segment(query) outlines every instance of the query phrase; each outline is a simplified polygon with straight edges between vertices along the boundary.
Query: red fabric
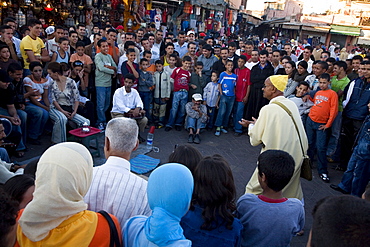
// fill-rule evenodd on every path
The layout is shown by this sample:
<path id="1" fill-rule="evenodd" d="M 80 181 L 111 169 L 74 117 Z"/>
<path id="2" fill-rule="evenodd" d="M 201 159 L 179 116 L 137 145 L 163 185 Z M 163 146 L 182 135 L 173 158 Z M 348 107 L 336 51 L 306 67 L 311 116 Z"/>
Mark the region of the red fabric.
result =
<path id="1" fill-rule="evenodd" d="M 237 76 L 236 86 L 235 90 L 236 96 L 236 101 L 241 103 L 246 94 L 248 86 L 252 85 L 251 84 L 250 79 L 250 70 L 247 68 L 245 68 L 241 70 L 238 68 L 236 68 L 234 72 Z"/>
<path id="2" fill-rule="evenodd" d="M 206 29 L 208 30 L 212 30 L 212 26 L 213 20 L 212 18 L 208 18 L 206 21 Z"/>
<path id="3" fill-rule="evenodd" d="M 176 68 L 173 72 L 171 76 L 174 80 L 174 92 L 176 92 L 182 89 L 189 90 L 189 85 L 188 85 L 190 81 L 191 73 L 181 68 Z"/>
<path id="4" fill-rule="evenodd" d="M 248 61 L 251 57 L 251 55 L 246 54 L 248 53 L 243 53 L 242 55 L 246 56 L 247 60 Z"/>
<path id="5" fill-rule="evenodd" d="M 276 199 L 272 199 L 262 195 L 258 195 L 258 198 L 263 201 L 265 202 L 272 203 L 280 203 L 284 202 L 288 200 L 287 198 Z"/>

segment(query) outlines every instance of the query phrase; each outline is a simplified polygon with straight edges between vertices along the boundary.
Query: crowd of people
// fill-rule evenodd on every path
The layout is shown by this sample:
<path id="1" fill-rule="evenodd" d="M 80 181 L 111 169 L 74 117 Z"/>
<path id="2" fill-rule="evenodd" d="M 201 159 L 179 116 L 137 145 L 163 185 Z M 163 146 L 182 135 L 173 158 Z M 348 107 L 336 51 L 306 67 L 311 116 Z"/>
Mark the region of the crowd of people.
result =
<path id="1" fill-rule="evenodd" d="M 300 182 L 301 165 L 306 152 L 312 161 L 317 157 L 317 171 L 322 181 L 329 183 L 328 162 L 338 162 L 337 170 L 345 171 L 341 183 L 330 187 L 345 194 L 368 198 L 366 188 L 370 179 L 370 81 L 370 62 L 365 50 L 355 46 L 348 52 L 332 42 L 327 48 L 321 43 L 313 47 L 306 39 L 302 42 L 273 38 L 260 41 L 241 37 L 235 40 L 192 31 L 180 31 L 177 36 L 149 27 L 125 33 L 122 27 L 114 27 L 108 23 L 103 26 L 94 26 L 91 31 L 81 24 L 74 27 L 50 26 L 45 29 L 39 20 L 32 19 L 18 31 L 16 20 L 6 17 L 0 29 L 0 140 L 5 148 L 0 148 L 0 183 L 5 183 L 2 199 L 4 229 L 0 237 L 17 246 L 35 246 L 52 243 L 58 245 L 109 245 L 108 234 L 117 230 L 116 240 L 129 246 L 288 246 L 293 236 L 302 234 L 304 223 L 304 199 Z M 192 146 L 179 146 L 170 156 L 169 163 L 154 170 L 147 181 L 130 172 L 130 155 L 144 139 L 141 135 L 149 126 L 180 131 L 184 126 L 189 133 L 187 143 L 200 144 L 202 129 L 208 129 L 218 137 L 232 131 L 236 137 L 248 132 L 252 146 L 262 144 L 262 151 L 255 171 L 246 187 L 246 194 L 236 200 L 234 180 L 228 162 L 219 155 L 203 157 Z M 81 145 L 67 142 L 67 130 L 84 125 L 95 126 L 105 133 L 105 164 L 94 169 L 90 153 Z M 11 164 L 9 156 L 23 156 L 28 144 L 41 145 L 39 137 L 44 134 L 51 134 L 51 144 L 57 144 L 49 148 L 35 164 L 24 166 Z M 322 241 L 319 231 L 328 227 L 320 221 L 319 230 L 312 229 L 311 246 L 321 246 Z M 335 201 L 321 201 L 314 213 L 314 227 L 321 208 Z M 369 212 L 368 202 L 357 201 L 359 208 Z M 366 222 L 366 216 L 353 223 L 362 227 Z M 339 204 L 351 197 L 343 197 L 337 200 Z M 8 123 L 11 129 L 10 135 L 5 133 Z"/>

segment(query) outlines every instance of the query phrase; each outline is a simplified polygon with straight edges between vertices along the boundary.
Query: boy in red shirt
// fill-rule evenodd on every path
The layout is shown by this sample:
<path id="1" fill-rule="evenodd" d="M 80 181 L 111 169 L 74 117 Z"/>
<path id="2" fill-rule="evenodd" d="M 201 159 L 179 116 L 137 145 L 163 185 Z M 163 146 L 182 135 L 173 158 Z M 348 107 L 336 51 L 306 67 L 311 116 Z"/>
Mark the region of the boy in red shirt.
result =
<path id="1" fill-rule="evenodd" d="M 245 104 L 247 103 L 250 90 L 250 70 L 244 66 L 247 60 L 246 56 L 242 55 L 241 55 L 238 60 L 238 68 L 236 68 L 234 72 L 237 76 L 236 86 L 235 90 L 236 98 L 235 96 L 234 113 L 234 132 L 235 130 L 234 136 L 241 136 L 242 134 L 242 127 L 239 123 L 239 121 L 243 118 L 244 108 Z"/>
<path id="2" fill-rule="evenodd" d="M 182 67 L 176 68 L 172 73 L 171 77 L 174 81 L 174 89 L 172 107 L 170 113 L 169 121 L 166 126 L 165 131 L 170 131 L 174 125 L 176 130 L 180 131 L 185 117 L 185 106 L 188 100 L 189 85 L 191 74 L 189 71 L 191 63 L 191 56 L 184 56 L 182 60 Z"/>
<path id="3" fill-rule="evenodd" d="M 337 93 L 329 88 L 330 82 L 330 76 L 328 73 L 324 73 L 319 76 L 319 87 L 321 90 L 316 92 L 313 100 L 314 104 L 311 109 L 306 123 L 306 131 L 309 145 L 308 154 L 311 160 L 313 160 L 315 149 L 317 149 L 317 155 L 318 163 L 317 167 L 320 177 L 323 181 L 328 183 L 330 180 L 328 176 L 327 165 L 326 153 L 327 149 L 328 128 L 330 128 L 338 112 L 338 97 Z"/>

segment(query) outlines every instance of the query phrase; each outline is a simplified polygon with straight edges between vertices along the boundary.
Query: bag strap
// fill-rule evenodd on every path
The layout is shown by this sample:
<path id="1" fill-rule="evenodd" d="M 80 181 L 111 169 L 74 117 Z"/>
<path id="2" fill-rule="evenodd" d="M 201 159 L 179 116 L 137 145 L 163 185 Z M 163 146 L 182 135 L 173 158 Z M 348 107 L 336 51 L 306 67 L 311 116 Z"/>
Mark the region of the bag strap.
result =
<path id="1" fill-rule="evenodd" d="M 99 213 L 107 220 L 110 230 L 110 247 L 121 247 L 121 246 L 117 229 L 115 224 L 113 220 L 109 214 L 106 211 L 102 210 L 97 213 Z"/>
<path id="2" fill-rule="evenodd" d="M 301 138 L 298 127 L 295 121 L 291 112 L 285 105 L 280 102 L 273 101 L 275 102 L 270 102 L 278 105 L 280 106 L 280 107 L 284 109 L 291 118 L 295 126 L 296 131 L 297 131 L 300 143 L 301 149 L 304 157 L 305 154 Z"/>

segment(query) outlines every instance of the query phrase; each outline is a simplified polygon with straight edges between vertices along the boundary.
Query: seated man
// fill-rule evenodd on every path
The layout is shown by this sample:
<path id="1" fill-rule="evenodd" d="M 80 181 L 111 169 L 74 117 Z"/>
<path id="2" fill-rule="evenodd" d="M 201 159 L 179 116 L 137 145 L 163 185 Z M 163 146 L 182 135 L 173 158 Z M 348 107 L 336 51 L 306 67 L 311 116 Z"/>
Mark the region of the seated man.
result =
<path id="1" fill-rule="evenodd" d="M 188 102 L 185 107 L 187 115 L 186 120 L 186 126 L 189 130 L 189 134 L 188 143 L 193 143 L 199 144 L 200 142 L 200 136 L 199 136 L 201 128 L 204 128 L 206 123 L 208 119 L 207 112 L 207 106 L 202 104 L 202 99 L 203 101 L 201 94 L 197 93 L 198 94 L 193 94 L 192 98 L 192 102 Z M 196 131 L 195 135 L 194 136 L 194 131 Z"/>
<path id="2" fill-rule="evenodd" d="M 128 73 L 124 77 L 124 86 L 116 90 L 113 97 L 113 105 L 111 113 L 112 118 L 121 117 L 126 117 L 135 119 L 138 125 L 141 132 L 144 132 L 145 127 L 147 124 L 148 120 L 145 116 L 145 112 L 143 109 L 143 103 L 141 99 L 137 90 L 132 88 L 136 79 L 133 74 Z M 138 132 L 139 143 L 146 141 L 143 139 Z"/>
<path id="3" fill-rule="evenodd" d="M 132 152 L 138 148 L 138 128 L 136 123 L 131 119 L 121 117 L 110 120 L 106 126 L 105 135 L 105 143 L 104 150 L 107 160 L 105 164 L 94 168 L 93 173 L 93 177 L 90 188 L 84 199 L 88 205 L 88 209 L 97 212 L 101 210 L 105 210 L 117 217 L 122 227 L 129 218 L 138 215 L 150 215 L 151 211 L 149 207 L 146 194 L 147 188 L 147 181 L 140 177 L 130 172 L 130 157 Z"/>

